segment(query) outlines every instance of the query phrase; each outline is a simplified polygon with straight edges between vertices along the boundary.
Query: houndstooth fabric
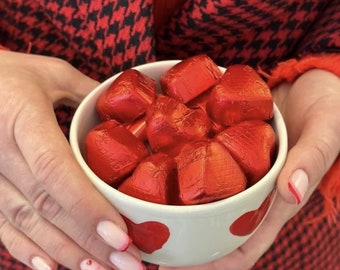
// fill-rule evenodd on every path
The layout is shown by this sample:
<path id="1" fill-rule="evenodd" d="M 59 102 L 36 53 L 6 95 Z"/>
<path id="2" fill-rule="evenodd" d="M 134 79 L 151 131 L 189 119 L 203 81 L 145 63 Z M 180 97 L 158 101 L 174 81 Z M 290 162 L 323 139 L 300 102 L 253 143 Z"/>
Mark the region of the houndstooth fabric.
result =
<path id="1" fill-rule="evenodd" d="M 321 0 L 279 0 L 275 1 L 247 0 L 187 0 L 172 18 L 154 36 L 152 10 L 152 0 L 116 0 L 89 1 L 83 0 L 1 0 L 0 5 L 0 43 L 14 50 L 25 51 L 32 44 L 31 52 L 56 56 L 67 60 L 82 71 L 96 79 L 102 80 L 117 72 L 135 65 L 160 59 L 180 59 L 200 53 L 206 53 L 220 65 L 225 66 L 235 63 L 246 63 L 254 67 L 260 66 L 264 69 L 273 66 L 279 62 L 300 55 L 323 52 L 338 52 L 340 45 L 340 12 L 339 1 Z"/>
<path id="2" fill-rule="evenodd" d="M 198 53 L 206 53 L 220 65 L 225 66 L 235 63 L 245 63 L 255 67 L 260 66 L 264 68 L 272 67 L 279 62 L 300 55 L 329 51 L 339 51 L 340 41 L 340 9 L 338 1 L 319 1 L 309 0 L 305 1 L 287 0 L 268 1 L 258 0 L 241 0 L 197 1 L 193 0 L 187 2 L 163 28 L 157 37 L 157 44 L 158 53 L 164 58 L 178 58 L 182 59 Z"/>
<path id="3" fill-rule="evenodd" d="M 103 0 L 99 1 L 79 0 L 0 0 L 0 43 L 13 50 L 25 52 L 30 48 L 30 53 L 34 53 L 59 57 L 68 61 L 84 73 L 100 81 L 105 79 L 115 73 L 133 66 L 161 59 L 179 59 L 200 53 L 206 53 L 220 65 L 225 66 L 235 63 L 243 63 L 267 69 L 288 58 L 323 52 L 340 52 L 340 2 L 333 0 L 210 0 L 187 0 L 177 11 L 166 24 L 162 26 L 154 34 L 153 9 L 152 0 Z M 251 270 L 276 269 L 281 270 L 307 270 L 311 269 L 330 270 L 337 269 L 340 264 L 340 233 L 339 222 L 331 225 L 324 218 L 313 223 L 307 223 L 323 211 L 323 200 L 316 191 L 306 206 L 291 220 L 285 225 L 272 246 Z M 0 250 L 0 270 L 24 270 L 29 269 L 17 261 L 1 245 Z M 59 123 L 66 136 L 74 110 L 67 107 L 59 107 L 56 112 Z M 157 269 L 157 266 L 149 265 L 148 269 Z"/>
<path id="4" fill-rule="evenodd" d="M 152 9 L 152 0 L 140 0 L 130 1 L 120 0 L 112 1 L 108 0 L 96 1 L 71 0 L 67 1 L 49 0 L 1 0 L 0 5 L 0 43 L 16 51 L 26 51 L 28 46 L 32 45 L 30 53 L 51 55 L 62 58 L 68 61 L 85 73 L 96 79 L 101 80 L 117 72 L 132 66 L 155 60 Z"/>

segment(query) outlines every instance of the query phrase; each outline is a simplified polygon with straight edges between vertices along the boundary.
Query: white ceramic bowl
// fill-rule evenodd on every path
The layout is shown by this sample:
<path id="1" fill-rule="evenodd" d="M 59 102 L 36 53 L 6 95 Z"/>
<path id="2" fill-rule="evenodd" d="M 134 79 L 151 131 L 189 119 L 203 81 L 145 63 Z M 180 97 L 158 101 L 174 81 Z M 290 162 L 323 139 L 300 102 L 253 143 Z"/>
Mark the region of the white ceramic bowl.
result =
<path id="1" fill-rule="evenodd" d="M 135 230 L 140 230 L 148 240 L 143 242 L 146 247 L 142 249 L 142 259 L 152 263 L 171 266 L 186 266 L 200 264 L 217 259 L 236 249 L 249 238 L 261 222 L 268 211 L 275 196 L 275 184 L 277 176 L 285 161 L 287 150 L 287 135 L 283 118 L 274 103 L 274 116 L 272 124 L 277 136 L 277 146 L 278 152 L 276 160 L 269 172 L 256 184 L 242 192 L 226 199 L 206 204 L 187 206 L 176 206 L 162 205 L 140 200 L 124 194 L 113 188 L 97 177 L 93 171 L 88 167 L 84 158 L 84 140 L 87 134 L 99 121 L 95 108 L 96 102 L 99 96 L 120 74 L 116 74 L 98 86 L 85 98 L 76 111 L 70 128 L 70 141 L 75 157 L 93 184 L 114 206 L 121 214 L 129 219 Z M 170 60 L 141 65 L 134 68 L 152 77 L 158 82 L 159 76 L 179 61 L 177 60 Z M 240 233 L 232 233 L 231 225 L 237 220 L 238 225 L 232 226 L 242 228 Z"/>

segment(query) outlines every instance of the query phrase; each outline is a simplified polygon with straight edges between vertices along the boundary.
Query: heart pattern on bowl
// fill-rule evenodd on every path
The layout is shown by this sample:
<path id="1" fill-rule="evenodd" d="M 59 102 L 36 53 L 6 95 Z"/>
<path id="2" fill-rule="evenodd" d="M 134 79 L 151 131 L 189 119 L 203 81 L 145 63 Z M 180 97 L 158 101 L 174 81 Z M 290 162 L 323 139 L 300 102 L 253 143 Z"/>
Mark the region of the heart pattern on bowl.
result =
<path id="1" fill-rule="evenodd" d="M 123 217 L 126 223 L 128 229 L 128 233 L 136 247 L 140 249 L 144 253 L 150 254 L 157 250 L 161 249 L 164 244 L 166 243 L 170 236 L 170 232 L 167 226 L 162 223 L 154 221 L 148 221 L 140 223 L 135 223 L 126 217 L 124 215 Z"/>
<path id="2" fill-rule="evenodd" d="M 230 232 L 234 235 L 239 236 L 245 236 L 251 234 L 257 227 L 260 223 L 267 212 L 268 209 L 275 194 L 273 190 L 265 199 L 260 206 L 256 209 L 245 213 L 239 217 L 233 222 L 229 228 Z"/>

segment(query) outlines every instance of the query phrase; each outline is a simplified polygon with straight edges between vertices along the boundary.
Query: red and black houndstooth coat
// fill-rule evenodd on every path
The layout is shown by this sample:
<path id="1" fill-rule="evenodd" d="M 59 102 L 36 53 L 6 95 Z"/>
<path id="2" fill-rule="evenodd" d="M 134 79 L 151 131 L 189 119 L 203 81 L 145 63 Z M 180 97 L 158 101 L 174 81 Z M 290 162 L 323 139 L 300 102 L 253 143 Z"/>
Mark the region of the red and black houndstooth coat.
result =
<path id="1" fill-rule="evenodd" d="M 171 0 L 167 1 L 139 0 L 103 0 L 99 1 L 75 0 L 0 0 L 0 44 L 17 51 L 25 51 L 29 49 L 31 53 L 60 57 L 68 61 L 80 70 L 100 82 L 113 74 L 136 65 L 161 59 L 182 59 L 195 54 L 206 53 L 217 63 L 223 67 L 235 63 L 244 63 L 268 71 L 281 62 L 293 58 L 302 58 L 309 55 L 333 53 L 340 53 L 340 2 L 333 0 L 211 0 Z M 323 198 L 317 190 L 306 206 L 291 220 L 285 225 L 272 246 L 252 269 L 281 269 L 298 270 L 319 269 L 332 270 L 340 266 L 340 233 L 338 219 L 332 225 L 325 219 L 319 219 L 312 223 L 307 223 L 324 212 L 325 207 Z M 0 269 L 9 270 L 22 270 L 27 268 L 10 256 L 4 247 L 0 247 Z M 56 111 L 61 126 L 67 135 L 69 123 L 73 110 L 63 107 Z M 338 179 L 340 173 L 338 169 L 336 174 Z"/>

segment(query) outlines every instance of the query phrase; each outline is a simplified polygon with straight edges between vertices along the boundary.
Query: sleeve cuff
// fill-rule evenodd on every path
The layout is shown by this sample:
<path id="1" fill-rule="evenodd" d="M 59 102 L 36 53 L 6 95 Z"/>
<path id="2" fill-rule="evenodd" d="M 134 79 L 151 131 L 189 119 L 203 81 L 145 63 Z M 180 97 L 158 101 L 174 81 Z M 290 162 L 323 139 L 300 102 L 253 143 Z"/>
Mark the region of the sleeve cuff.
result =
<path id="1" fill-rule="evenodd" d="M 325 70 L 333 73 L 340 77 L 340 53 L 331 53 L 325 54 L 312 55 L 304 57 L 300 59 L 291 59 L 287 61 L 279 63 L 269 74 L 267 74 L 260 70 L 260 74 L 266 77 L 269 87 L 272 88 L 281 83 L 285 81 L 291 83 L 295 81 L 299 76 L 309 70 L 316 68 Z"/>

